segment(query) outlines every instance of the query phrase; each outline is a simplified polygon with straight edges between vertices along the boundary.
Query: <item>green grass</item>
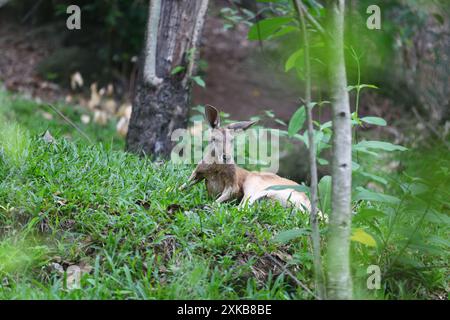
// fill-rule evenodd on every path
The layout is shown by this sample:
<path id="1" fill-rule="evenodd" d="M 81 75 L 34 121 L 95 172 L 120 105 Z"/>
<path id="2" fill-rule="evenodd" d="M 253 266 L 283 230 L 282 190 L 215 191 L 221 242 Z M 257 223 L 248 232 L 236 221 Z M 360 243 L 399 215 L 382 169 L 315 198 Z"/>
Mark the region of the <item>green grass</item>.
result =
<path id="1" fill-rule="evenodd" d="M 88 143 L 87 139 L 81 134 L 71 125 L 59 115 L 46 103 L 39 103 L 16 95 L 8 94 L 0 88 L 0 116 L 3 122 L 7 124 L 16 124 L 33 136 L 44 134 L 47 129 L 54 137 L 64 138 L 70 141 Z M 124 146 L 124 140 L 115 132 L 116 120 L 110 119 L 104 127 L 93 123 L 93 114 L 84 108 L 76 106 L 58 103 L 52 106 L 60 111 L 81 129 L 93 142 L 100 143 L 107 147 L 110 147 L 116 150 L 122 150 Z M 91 120 L 89 124 L 84 124 L 81 120 L 81 115 L 89 115 Z M 52 116 L 52 120 L 47 120 L 44 115 L 48 115 Z"/>
<path id="2" fill-rule="evenodd" d="M 0 186 L 0 277 L 3 281 L 0 291 L 0 299 L 170 299 L 174 298 L 195 299 L 241 298 L 264 299 L 308 298 L 307 294 L 297 289 L 292 280 L 280 274 L 280 270 L 264 257 L 265 253 L 295 254 L 299 249 L 307 245 L 307 241 L 297 241 L 288 246 L 275 244 L 271 239 L 280 230 L 306 226 L 307 217 L 297 212 L 289 211 L 275 204 L 264 203 L 249 210 L 237 211 L 235 204 L 217 205 L 207 198 L 204 186 L 198 186 L 188 193 L 176 190 L 188 176 L 192 168 L 187 166 L 174 166 L 169 163 L 158 164 L 118 150 L 119 142 L 106 146 L 101 143 L 90 145 L 69 126 L 60 121 L 46 122 L 36 114 L 43 106 L 8 96 L 9 107 L 1 116 L 11 118 L 1 129 Z M 82 263 L 93 267 L 93 271 L 83 276 L 81 282 L 82 289 L 66 290 L 65 277 L 52 267 L 52 263 L 58 263 L 65 268 L 69 265 Z M 312 278 L 309 257 L 303 256 L 305 265 L 299 275 L 310 287 Z M 53 144 L 46 143 L 40 136 L 49 127 L 57 142 Z M 67 107 L 60 107 L 65 114 L 76 120 L 77 113 Z M 166 209 L 174 203 L 182 207 L 174 213 Z M 94 135 L 96 129 L 86 130 L 97 141 L 103 141 Z M 107 127 L 101 136 L 111 134 Z M 72 137 L 70 142 L 64 135 Z"/>
<path id="3" fill-rule="evenodd" d="M 264 206 L 248 211 L 237 211 L 233 205 L 215 206 L 204 210 L 202 206 L 207 200 L 203 188 L 197 188 L 190 192 L 180 193 L 176 189 L 189 173 L 187 168 L 177 168 L 167 164 L 158 165 L 122 152 L 112 151 L 99 146 L 81 146 L 61 140 L 52 146 L 39 139 L 31 139 L 31 151 L 25 164 L 16 167 L 11 163 L 0 186 L 0 221 L 3 243 L 0 256 L 11 256 L 0 262 L 0 273 L 7 278 L 8 286 L 0 291 L 1 298 L 187 298 L 281 298 L 296 294 L 296 290 L 288 281 L 268 282 L 270 266 L 262 270 L 264 286 L 258 288 L 258 283 L 253 279 L 252 268 L 265 253 L 280 250 L 269 241 L 277 231 L 305 224 L 307 219 L 276 206 Z M 94 267 L 94 272 L 83 279 L 83 290 L 63 291 L 64 281 L 48 268 L 51 262 L 70 264 L 86 263 Z M 171 213 L 167 211 L 167 206 L 176 203 L 186 209 Z"/>
<path id="4" fill-rule="evenodd" d="M 0 93 L 0 118 L 4 119 L 0 128 L 0 299 L 308 299 L 312 298 L 265 255 L 270 254 L 275 257 L 309 287 L 314 288 L 309 239 L 305 235 L 283 243 L 273 240 L 282 231 L 298 228 L 308 228 L 308 216 L 265 201 L 239 212 L 235 203 L 218 205 L 208 198 L 203 185 L 198 185 L 190 191 L 181 192 L 177 189 L 187 178 L 193 167 L 175 166 L 168 162 L 155 162 L 121 151 L 124 143 L 115 136 L 113 123 L 104 128 L 81 124 L 78 117 L 86 111 L 74 107 L 59 105 L 59 109 L 80 125 L 95 143 L 91 145 L 71 127 L 55 115 L 53 121 L 46 121 L 38 113 L 47 107 L 24 99 Z M 404 201 L 405 207 L 398 210 L 391 206 L 367 202 L 354 203 L 355 213 L 368 206 L 386 212 L 386 216 L 356 222 L 356 226 L 366 229 L 377 240 L 378 248 L 368 247 L 359 243 L 352 243 L 352 266 L 355 277 L 355 296 L 359 298 L 434 298 L 447 292 L 448 268 L 419 269 L 395 257 L 408 258 L 420 266 L 448 264 L 448 229 L 446 224 L 427 221 L 421 226 L 420 233 L 425 244 L 432 235 L 440 239 L 441 245 L 435 244 L 431 253 L 410 245 L 402 252 L 404 242 L 419 220 L 421 211 L 414 215 L 412 198 L 408 196 Z M 92 270 L 81 277 L 81 289 L 67 289 L 67 274 L 57 271 L 56 263 L 66 270 L 71 265 L 88 265 Z M 386 273 L 382 289 L 375 292 L 366 290 L 366 267 L 371 264 L 379 264 Z M 445 183 L 442 189 L 433 191 L 438 200 L 432 210 L 443 211 L 447 189 Z M 49 128 L 57 143 L 47 143 L 40 137 Z M 391 224 L 397 214 L 401 223 Z M 167 210 L 177 204 L 179 210 Z M 386 235 L 391 233 L 390 239 L 385 244 Z M 326 225 L 320 227 L 325 234 Z M 421 171 L 411 165 L 415 172 Z"/>

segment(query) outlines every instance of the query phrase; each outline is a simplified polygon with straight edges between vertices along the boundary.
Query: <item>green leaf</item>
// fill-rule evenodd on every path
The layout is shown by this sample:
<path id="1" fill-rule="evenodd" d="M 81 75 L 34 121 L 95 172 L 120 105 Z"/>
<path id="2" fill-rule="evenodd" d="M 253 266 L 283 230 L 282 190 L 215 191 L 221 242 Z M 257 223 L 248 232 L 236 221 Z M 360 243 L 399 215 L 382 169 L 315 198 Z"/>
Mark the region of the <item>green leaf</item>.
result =
<path id="1" fill-rule="evenodd" d="M 364 200 L 369 201 L 380 202 L 385 203 L 396 204 L 400 202 L 400 201 L 401 200 L 396 197 L 376 192 L 366 189 L 362 187 L 358 187 L 356 195 L 353 198 L 354 201 Z"/>
<path id="2" fill-rule="evenodd" d="M 448 249 L 450 249 L 450 241 L 447 239 L 435 235 L 431 235 L 427 237 L 427 240 L 432 244 L 439 246 L 445 247 Z"/>
<path id="3" fill-rule="evenodd" d="M 360 167 L 360 165 L 356 162 L 352 161 L 352 171 L 357 171 Z"/>
<path id="4" fill-rule="evenodd" d="M 352 233 L 351 240 L 354 241 L 359 242 L 368 246 L 375 247 L 377 246 L 376 242 L 373 237 L 362 229 L 358 228 L 352 231 Z"/>
<path id="5" fill-rule="evenodd" d="M 300 229 L 295 229 L 283 231 L 277 234 L 273 239 L 274 242 L 281 243 L 286 243 L 292 240 L 300 237 L 309 235 L 310 231 L 308 229 L 302 228 Z"/>
<path id="6" fill-rule="evenodd" d="M 319 204 L 320 208 L 323 213 L 326 213 L 331 211 L 331 195 L 332 181 L 332 177 L 328 175 L 322 177 L 318 185 L 319 200 Z"/>
<path id="7" fill-rule="evenodd" d="M 270 110 L 266 110 L 264 111 L 267 116 L 271 118 L 274 118 L 275 117 L 274 113 Z"/>
<path id="8" fill-rule="evenodd" d="M 373 156 L 375 158 L 379 157 L 379 153 L 373 152 L 374 151 L 370 151 L 367 149 L 357 149 L 356 150 L 355 145 L 352 146 L 352 151 L 360 152 Z"/>
<path id="9" fill-rule="evenodd" d="M 297 27 L 289 25 L 284 25 L 286 26 L 282 26 L 279 30 L 272 34 L 273 35 L 269 38 L 274 39 L 283 36 L 292 32 L 299 31 L 299 30 Z"/>
<path id="10" fill-rule="evenodd" d="M 440 225 L 450 225 L 450 218 L 447 214 L 443 214 L 438 212 L 434 210 L 429 210 L 432 212 L 430 212 L 425 216 L 425 220 L 430 221 L 428 222 L 436 223 Z"/>
<path id="11" fill-rule="evenodd" d="M 294 20 L 292 17 L 276 17 L 274 18 L 268 18 L 260 21 L 252 25 L 248 33 L 248 40 L 264 40 L 270 37 L 284 25 Z"/>
<path id="12" fill-rule="evenodd" d="M 388 142 L 380 141 L 362 141 L 355 145 L 354 146 L 354 150 L 359 151 L 368 151 L 368 149 L 374 149 L 388 151 L 404 151 L 408 150 L 407 148 L 402 146 L 393 144 Z"/>
<path id="13" fill-rule="evenodd" d="M 426 184 L 418 182 L 413 182 L 408 186 L 409 192 L 413 195 L 417 195 L 422 194 L 428 191 L 429 189 L 429 188 Z"/>
<path id="14" fill-rule="evenodd" d="M 303 126 L 305 121 L 306 117 L 305 107 L 303 106 L 297 110 L 291 118 L 289 124 L 288 128 L 288 132 L 290 137 L 294 136 Z"/>
<path id="15" fill-rule="evenodd" d="M 287 72 L 289 71 L 297 65 L 297 60 L 298 62 L 299 58 L 303 57 L 303 49 L 299 49 L 292 54 L 290 55 L 285 64 L 285 72 Z"/>
<path id="16" fill-rule="evenodd" d="M 397 258 L 397 260 L 398 262 L 405 267 L 414 268 L 421 268 L 425 266 L 421 261 L 410 258 L 406 256 L 401 256 Z"/>
<path id="17" fill-rule="evenodd" d="M 320 128 L 321 130 L 326 129 L 332 127 L 332 121 L 328 121 L 324 123 L 323 123 Z"/>
<path id="18" fill-rule="evenodd" d="M 322 131 L 318 131 L 314 130 L 314 143 L 316 146 L 317 153 L 319 154 L 321 150 L 328 146 L 327 145 L 326 142 L 321 143 L 324 137 L 324 133 Z M 309 148 L 309 136 L 308 131 L 305 130 L 304 134 L 303 132 L 303 141 L 304 141 L 307 148 Z"/>
<path id="19" fill-rule="evenodd" d="M 195 76 L 191 78 L 196 84 L 204 88 L 205 88 L 206 85 L 203 79 L 199 76 Z"/>
<path id="20" fill-rule="evenodd" d="M 223 28 L 225 31 L 230 29 L 234 26 L 232 24 L 224 23 Z"/>
<path id="21" fill-rule="evenodd" d="M 305 134 L 303 135 L 298 134 L 294 134 L 293 138 L 301 141 L 306 145 L 304 146 L 307 146 L 309 142 L 308 143 L 308 138 Z"/>
<path id="22" fill-rule="evenodd" d="M 382 126 L 386 126 L 387 124 L 385 120 L 383 118 L 377 117 L 367 116 L 369 117 L 364 117 L 360 119 L 362 121 L 369 124 L 373 125 Z"/>
<path id="23" fill-rule="evenodd" d="M 304 185 L 275 185 L 267 188 L 266 190 L 284 190 L 289 189 L 294 190 L 300 192 L 309 193 L 309 187 L 308 187 Z"/>
<path id="24" fill-rule="evenodd" d="M 275 122 L 276 122 L 281 125 L 286 126 L 288 125 L 282 120 L 277 118 L 276 117 Z"/>
<path id="25" fill-rule="evenodd" d="M 383 185 L 387 185 L 388 181 L 385 179 L 379 176 L 362 171 L 359 171 L 361 172 L 357 172 L 361 175 L 372 180 L 373 181 L 383 184 Z"/>
<path id="26" fill-rule="evenodd" d="M 442 254 L 442 249 L 441 247 L 429 244 L 417 243 L 413 243 L 415 244 L 411 244 L 408 246 L 410 250 L 416 250 L 423 254 L 425 254 L 429 256 L 441 256 Z"/>
<path id="27" fill-rule="evenodd" d="M 444 16 L 438 13 L 433 13 L 433 15 L 440 24 L 443 25 L 445 21 L 444 18 Z"/>
<path id="28" fill-rule="evenodd" d="M 185 67 L 183 66 L 177 66 L 171 71 L 171 75 L 174 75 L 181 72 L 185 70 Z"/>
<path id="29" fill-rule="evenodd" d="M 353 222 L 357 223 L 362 222 L 366 222 L 375 218 L 382 218 L 386 216 L 385 213 L 382 212 L 372 208 L 362 208 L 357 214 L 353 216 Z"/>
<path id="30" fill-rule="evenodd" d="M 327 148 L 331 147 L 328 143 L 331 137 L 331 135 L 326 135 L 321 131 L 315 131 L 314 129 L 314 139 L 316 146 L 317 153 L 318 155 L 322 152 L 321 151 Z"/>

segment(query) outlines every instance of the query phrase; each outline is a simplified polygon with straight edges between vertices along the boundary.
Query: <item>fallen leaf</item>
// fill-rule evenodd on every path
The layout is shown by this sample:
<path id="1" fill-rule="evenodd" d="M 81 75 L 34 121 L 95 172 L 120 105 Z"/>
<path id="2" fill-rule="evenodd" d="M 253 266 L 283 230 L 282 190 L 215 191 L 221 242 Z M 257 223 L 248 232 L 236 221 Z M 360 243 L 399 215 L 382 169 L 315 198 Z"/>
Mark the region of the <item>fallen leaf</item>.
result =
<path id="1" fill-rule="evenodd" d="M 119 108 L 116 114 L 119 117 L 125 117 L 129 119 L 131 116 L 132 109 L 132 105 L 130 104 L 122 104 Z"/>
<path id="2" fill-rule="evenodd" d="M 81 272 L 81 268 L 76 265 L 72 265 L 67 268 L 66 272 L 67 276 L 66 281 L 66 285 L 68 290 L 79 289 L 80 287 Z"/>
<path id="3" fill-rule="evenodd" d="M 111 84 L 108 84 L 106 91 L 107 96 L 112 96 L 114 93 L 114 88 L 113 84 L 109 83 Z"/>
<path id="4" fill-rule="evenodd" d="M 97 83 L 93 83 L 90 87 L 91 94 L 90 99 L 88 102 L 88 108 L 91 108 L 89 109 L 94 110 L 94 108 L 100 105 L 101 100 L 101 96 L 97 89 Z"/>
<path id="5" fill-rule="evenodd" d="M 106 112 L 100 110 L 96 110 L 94 113 L 94 122 L 101 125 L 106 125 L 108 120 L 108 116 Z"/>
<path id="6" fill-rule="evenodd" d="M 65 206 L 67 203 L 67 201 L 66 200 L 61 198 L 62 199 L 60 199 L 55 202 L 61 206 Z"/>
<path id="7" fill-rule="evenodd" d="M 79 264 L 81 265 L 71 265 L 67 268 L 66 272 L 67 276 L 66 281 L 66 286 L 68 290 L 72 290 L 81 288 L 80 287 L 80 281 L 83 274 L 87 274 L 91 272 L 93 268 L 89 265 L 83 262 Z"/>
<path id="8" fill-rule="evenodd" d="M 126 137 L 128 131 L 129 123 L 129 119 L 125 117 L 121 117 L 117 123 L 116 128 L 116 130 L 119 135 L 123 137 Z"/>
<path id="9" fill-rule="evenodd" d="M 86 272 L 86 274 L 90 273 L 93 269 L 94 268 L 90 265 L 84 262 L 81 262 L 79 265 L 83 274 L 85 274 Z"/>
<path id="10" fill-rule="evenodd" d="M 55 143 L 56 141 L 50 133 L 49 130 L 46 130 L 46 131 L 42 137 L 43 140 L 48 143 Z"/>
<path id="11" fill-rule="evenodd" d="M 82 88 L 84 82 L 82 77 L 80 73 L 79 72 L 75 72 L 71 77 L 71 86 L 72 90 L 76 90 L 78 88 Z"/>
<path id="12" fill-rule="evenodd" d="M 58 272 L 59 273 L 63 274 L 64 272 L 64 270 L 62 266 L 58 263 L 53 262 L 52 264 L 51 262 L 51 265 L 52 269 Z"/>
<path id="13" fill-rule="evenodd" d="M 89 124 L 91 120 L 89 115 L 83 114 L 81 117 L 81 122 L 84 124 Z"/>
<path id="14" fill-rule="evenodd" d="M 113 99 L 107 99 L 103 101 L 102 101 L 100 105 L 101 110 L 102 110 L 110 114 L 115 114 L 116 112 L 117 106 L 117 102 Z"/>
<path id="15" fill-rule="evenodd" d="M 65 102 L 69 104 L 73 102 L 73 96 L 71 95 L 67 95 L 65 98 Z"/>
<path id="16" fill-rule="evenodd" d="M 42 112 L 42 114 L 43 118 L 47 120 L 51 120 L 53 119 L 53 115 L 50 113 L 46 112 Z"/>
<path id="17" fill-rule="evenodd" d="M 44 81 L 40 83 L 40 88 L 45 89 L 55 90 L 56 92 L 56 90 L 60 90 L 60 89 L 59 85 L 46 81 Z"/>
<path id="18" fill-rule="evenodd" d="M 182 211 L 183 209 L 180 205 L 176 204 L 170 204 L 167 208 L 167 213 L 170 214 L 174 214 L 175 212 Z"/>

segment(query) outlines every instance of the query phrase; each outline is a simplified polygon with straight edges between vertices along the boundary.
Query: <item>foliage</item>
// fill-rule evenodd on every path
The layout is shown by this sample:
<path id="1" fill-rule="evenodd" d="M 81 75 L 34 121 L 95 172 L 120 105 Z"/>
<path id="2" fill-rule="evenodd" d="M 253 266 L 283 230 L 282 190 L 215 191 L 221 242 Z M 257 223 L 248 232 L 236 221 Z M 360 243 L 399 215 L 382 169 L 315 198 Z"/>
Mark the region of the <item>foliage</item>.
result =
<path id="1" fill-rule="evenodd" d="M 224 27 L 223 25 L 224 30 L 227 30 L 233 28 L 237 25 L 241 23 L 248 25 L 251 25 L 250 19 L 251 20 L 255 18 L 255 13 L 254 13 L 249 10 L 243 8 L 243 9 L 239 10 L 235 8 L 225 7 L 220 10 L 220 14 L 221 16 L 224 20 Z"/>
<path id="2" fill-rule="evenodd" d="M 450 223 L 448 207 L 450 180 L 449 170 L 450 160 L 443 152 L 443 146 L 436 145 L 425 152 L 421 150 L 411 150 L 399 157 L 405 167 L 405 171 L 389 176 L 385 175 L 387 182 L 385 188 L 396 196 L 388 196 L 396 201 L 384 201 L 378 198 L 355 203 L 354 208 L 355 214 L 353 220 L 355 227 L 363 227 L 376 241 L 376 249 L 354 244 L 353 250 L 355 274 L 361 279 L 365 278 L 365 268 L 368 263 L 382 266 L 382 288 L 388 298 L 421 298 L 446 299 L 448 294 L 448 263 L 449 259 L 448 224 Z"/>
<path id="3" fill-rule="evenodd" d="M 355 94 L 355 104 L 352 116 L 352 125 L 354 134 L 353 155 L 353 197 L 354 225 L 352 235 L 352 247 L 353 255 L 352 264 L 357 286 L 355 290 L 360 297 L 392 298 L 431 297 L 430 295 L 442 299 L 448 289 L 445 284 L 448 277 L 448 241 L 445 236 L 448 220 L 444 212 L 448 210 L 448 164 L 448 157 L 442 156 L 440 165 L 435 165 L 434 169 L 439 173 L 440 179 L 432 180 L 423 175 L 423 171 L 417 171 L 410 175 L 402 174 L 395 180 L 387 172 L 387 165 L 380 170 L 373 170 L 370 164 L 383 163 L 397 156 L 385 154 L 390 152 L 403 151 L 403 159 L 411 157 L 408 148 L 383 141 L 367 140 L 359 141 L 358 129 L 367 126 L 387 126 L 386 121 L 379 117 L 369 116 L 359 117 L 359 100 L 362 89 L 379 89 L 374 85 L 361 83 L 361 56 L 353 46 L 347 46 L 347 55 L 352 59 L 356 84 L 348 87 L 350 94 Z M 278 13 L 254 24 L 249 31 L 249 40 L 280 40 L 277 35 L 300 41 L 297 23 L 293 17 L 294 11 L 289 2 L 280 1 L 274 4 L 284 9 L 284 13 Z M 328 161 L 320 157 L 323 151 L 331 148 L 332 122 L 314 122 L 314 133 L 319 165 L 328 165 Z M 305 120 L 305 105 L 300 105 L 298 109 L 292 116 L 284 134 L 296 140 L 301 140 L 308 148 L 308 142 L 306 130 L 301 135 Z M 286 73 L 295 70 L 299 78 L 303 80 L 303 48 L 291 48 L 284 64 Z M 368 292 L 366 285 L 367 274 L 365 269 L 372 264 L 380 265 L 382 272 L 383 291 Z M 324 176 L 319 184 L 320 208 L 324 214 L 330 214 L 331 176 Z M 276 238 L 286 243 L 303 235 L 301 229 L 284 230 Z M 310 2 L 309 13 L 320 21 L 323 16 L 320 6 Z M 324 58 L 319 54 L 312 59 L 317 70 L 323 70 Z M 322 39 L 313 37 L 313 47 L 322 47 Z M 319 101 L 313 106 L 321 108 L 328 102 Z M 417 286 L 406 284 L 410 280 Z"/>

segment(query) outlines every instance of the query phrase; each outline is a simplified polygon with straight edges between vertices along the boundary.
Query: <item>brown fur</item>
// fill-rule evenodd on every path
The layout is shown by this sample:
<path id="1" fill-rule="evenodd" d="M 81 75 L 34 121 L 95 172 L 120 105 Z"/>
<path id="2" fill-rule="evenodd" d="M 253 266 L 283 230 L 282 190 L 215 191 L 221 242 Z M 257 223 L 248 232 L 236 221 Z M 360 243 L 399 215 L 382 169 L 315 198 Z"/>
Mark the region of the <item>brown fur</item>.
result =
<path id="1" fill-rule="evenodd" d="M 241 122 L 229 125 L 225 128 L 219 128 L 220 124 L 220 120 L 218 117 L 218 112 L 213 106 L 207 106 L 205 112 L 208 121 L 213 129 L 213 133 L 211 138 L 212 152 L 205 157 L 197 166 L 189 178 L 188 183 L 183 185 L 182 188 L 199 182 L 205 179 L 208 194 L 213 197 L 217 197 L 216 202 L 220 202 L 237 199 L 241 201 L 240 208 L 247 203 L 250 204 L 259 199 L 265 197 L 276 200 L 287 206 L 292 205 L 303 210 L 309 211 L 311 206 L 308 197 L 304 193 L 296 191 L 292 189 L 276 190 L 268 190 L 269 187 L 277 185 L 295 186 L 299 184 L 291 180 L 284 178 L 272 173 L 258 172 L 251 172 L 241 168 L 232 162 L 229 151 L 232 147 L 232 136 L 228 131 L 246 130 L 254 122 Z"/>

